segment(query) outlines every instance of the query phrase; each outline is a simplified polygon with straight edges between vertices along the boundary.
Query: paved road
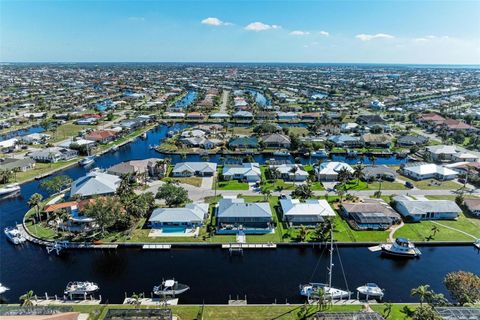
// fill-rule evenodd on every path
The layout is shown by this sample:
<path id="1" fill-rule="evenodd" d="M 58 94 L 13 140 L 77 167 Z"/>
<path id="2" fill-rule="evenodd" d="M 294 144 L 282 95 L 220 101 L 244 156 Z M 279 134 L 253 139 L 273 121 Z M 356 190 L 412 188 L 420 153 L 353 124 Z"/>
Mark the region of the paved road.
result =
<path id="1" fill-rule="evenodd" d="M 187 184 L 179 184 L 189 192 L 189 198 L 193 201 L 203 200 L 203 198 L 216 195 L 224 195 L 229 196 L 242 194 L 243 195 L 252 195 L 261 196 L 261 192 L 250 190 L 216 190 L 218 191 L 206 188 L 197 187 Z M 453 190 L 431 190 L 411 189 L 409 190 L 382 190 L 382 195 L 411 195 L 415 196 L 438 195 L 457 195 Z M 349 191 L 350 194 L 362 197 L 368 197 L 373 196 L 376 191 L 374 190 L 363 190 L 359 191 Z M 165 182 L 160 181 L 154 181 L 145 192 L 151 192 L 156 193 L 160 185 Z M 282 194 L 289 194 L 291 191 L 285 191 L 283 192 L 273 192 L 272 196 L 278 196 Z M 314 191 L 314 195 L 320 196 L 325 195 L 328 191 Z M 480 196 L 480 190 L 477 189 L 471 194 Z M 335 192 L 328 192 L 329 195 L 335 195 Z"/>
<path id="2" fill-rule="evenodd" d="M 228 100 L 230 91 L 226 90 L 223 90 L 222 93 L 222 100 L 220 108 L 220 113 L 226 113 L 227 111 Z"/>

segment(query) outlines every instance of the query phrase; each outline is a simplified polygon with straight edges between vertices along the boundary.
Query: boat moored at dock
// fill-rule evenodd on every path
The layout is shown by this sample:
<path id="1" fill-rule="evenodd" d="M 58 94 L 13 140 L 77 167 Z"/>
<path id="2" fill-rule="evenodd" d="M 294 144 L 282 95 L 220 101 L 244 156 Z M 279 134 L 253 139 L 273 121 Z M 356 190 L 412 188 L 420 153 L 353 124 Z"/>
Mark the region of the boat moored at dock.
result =
<path id="1" fill-rule="evenodd" d="M 96 283 L 87 281 L 82 282 L 78 281 L 73 281 L 75 282 L 70 282 L 68 283 L 64 292 L 65 295 L 89 295 L 94 293 L 100 289 L 98 285 Z"/>
<path id="2" fill-rule="evenodd" d="M 80 165 L 86 167 L 84 166 L 88 166 L 94 163 L 95 160 L 93 159 L 96 157 L 92 156 L 87 156 L 89 157 L 86 157 L 78 162 L 79 164 Z"/>
<path id="3" fill-rule="evenodd" d="M 357 288 L 357 292 L 365 296 L 366 296 L 367 301 L 370 297 L 375 298 L 382 299 L 384 295 L 384 290 L 380 288 L 377 284 L 373 283 L 366 283 L 366 284 Z"/>
<path id="4" fill-rule="evenodd" d="M 173 279 L 169 279 L 162 282 L 162 284 L 153 288 L 153 292 L 155 295 L 164 296 L 173 296 L 181 294 L 189 290 L 191 288 L 187 285 L 179 283 Z"/>
<path id="5" fill-rule="evenodd" d="M 9 289 L 9 288 L 5 286 L 1 283 L 0 284 L 0 294 L 2 294 L 11 289 Z"/>
<path id="6" fill-rule="evenodd" d="M 474 243 L 474 245 L 476 248 L 480 250 L 480 239 L 477 239 Z"/>
<path id="7" fill-rule="evenodd" d="M 417 248 L 415 246 L 412 242 L 405 238 L 397 238 L 393 243 L 385 244 L 380 245 L 381 250 L 384 254 L 392 256 L 413 258 L 421 256 L 421 251 Z"/>
<path id="8" fill-rule="evenodd" d="M 26 239 L 21 233 L 18 229 L 17 227 L 7 227 L 4 229 L 4 233 L 9 241 L 16 245 L 25 243 L 26 241 Z"/>
<path id="9" fill-rule="evenodd" d="M 0 197 L 16 193 L 20 191 L 21 189 L 20 185 L 15 183 L 16 184 L 9 184 L 5 186 L 0 188 Z"/>

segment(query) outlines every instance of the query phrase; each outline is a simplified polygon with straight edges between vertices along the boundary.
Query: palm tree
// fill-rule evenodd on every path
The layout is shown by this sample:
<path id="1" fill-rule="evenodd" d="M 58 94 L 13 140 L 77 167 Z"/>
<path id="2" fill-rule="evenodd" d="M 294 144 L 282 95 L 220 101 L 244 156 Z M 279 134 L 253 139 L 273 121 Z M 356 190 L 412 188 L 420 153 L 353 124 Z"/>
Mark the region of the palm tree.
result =
<path id="1" fill-rule="evenodd" d="M 435 225 L 431 228 L 432 234 L 434 236 L 441 230 Z"/>
<path id="2" fill-rule="evenodd" d="M 9 182 L 12 177 L 14 173 L 12 170 L 2 170 L 0 173 L 0 182 L 6 184 Z"/>
<path id="3" fill-rule="evenodd" d="M 339 198 L 339 199 L 341 203 L 343 199 L 343 195 L 344 197 L 346 191 L 345 190 L 345 185 L 341 184 L 338 184 L 335 188 L 335 192 Z"/>
<path id="4" fill-rule="evenodd" d="M 300 227 L 299 234 L 299 240 L 300 242 L 304 242 L 306 239 L 309 233 L 309 231 L 305 226 L 301 225 Z"/>
<path id="5" fill-rule="evenodd" d="M 364 169 L 362 165 L 360 164 L 354 168 L 353 176 L 357 179 L 356 183 L 357 187 L 359 184 L 359 180 L 364 178 L 365 174 L 364 176 L 363 168 Z"/>
<path id="6" fill-rule="evenodd" d="M 32 302 L 36 300 L 35 297 L 33 290 L 29 290 L 29 291 L 21 296 L 20 296 L 19 300 L 22 302 L 22 306 L 32 306 L 35 304 Z"/>
<path id="7" fill-rule="evenodd" d="M 136 308 L 138 308 L 141 304 L 141 299 L 145 298 L 144 297 L 143 293 L 137 294 L 134 292 L 131 297 L 133 301 L 132 301 Z"/>
<path id="8" fill-rule="evenodd" d="M 375 166 L 376 158 L 374 155 L 370 155 L 372 156 L 369 156 L 369 159 L 372 164 L 372 166 Z"/>
<path id="9" fill-rule="evenodd" d="M 297 170 L 298 172 L 298 168 L 295 164 L 289 171 L 289 173 L 292 173 L 293 175 L 293 185 L 295 188 L 296 174 Z"/>
<path id="10" fill-rule="evenodd" d="M 338 180 L 341 184 L 345 184 L 349 181 L 351 177 L 351 173 L 344 167 L 342 167 L 338 172 L 337 178 Z"/>
<path id="11" fill-rule="evenodd" d="M 328 305 L 328 301 L 329 301 L 325 292 L 324 288 L 319 287 L 317 291 L 314 293 L 317 300 L 318 309 L 321 311 L 325 310 L 326 309 Z"/>
<path id="12" fill-rule="evenodd" d="M 31 208 L 35 207 L 36 209 L 36 215 L 38 220 L 40 221 L 41 219 L 40 214 L 40 210 L 39 206 L 43 198 L 43 196 L 42 195 L 38 193 L 34 193 L 30 198 L 28 201 L 28 205 L 30 209 Z"/>
<path id="13" fill-rule="evenodd" d="M 429 290 L 430 285 L 420 285 L 420 286 L 411 290 L 411 294 L 412 296 L 416 296 L 418 295 L 420 299 L 420 305 L 421 307 L 425 300 L 432 296 L 432 291 Z"/>

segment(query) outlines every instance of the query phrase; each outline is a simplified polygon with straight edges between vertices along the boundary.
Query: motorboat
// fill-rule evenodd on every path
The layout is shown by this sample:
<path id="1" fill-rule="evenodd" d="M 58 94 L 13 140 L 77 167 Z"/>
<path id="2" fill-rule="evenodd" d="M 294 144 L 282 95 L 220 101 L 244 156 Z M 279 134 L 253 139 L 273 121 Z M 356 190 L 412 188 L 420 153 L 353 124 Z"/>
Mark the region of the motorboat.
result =
<path id="1" fill-rule="evenodd" d="M 320 150 L 314 151 L 310 153 L 311 157 L 326 158 L 328 157 L 328 153 L 323 149 L 318 149 Z"/>
<path id="2" fill-rule="evenodd" d="M 308 283 L 310 284 L 300 285 L 300 295 L 304 296 L 310 299 L 315 299 L 318 295 L 319 290 L 322 289 L 324 290 L 325 297 L 329 299 L 347 299 L 351 296 L 351 292 L 331 287 L 326 284 L 320 283 Z"/>
<path id="3" fill-rule="evenodd" d="M 95 159 L 94 161 L 94 156 L 89 156 L 87 157 L 86 157 L 78 162 L 80 164 L 78 165 L 84 166 L 88 166 L 94 163 Z"/>
<path id="4" fill-rule="evenodd" d="M 2 294 L 11 289 L 9 289 L 9 288 L 5 286 L 1 283 L 0 284 L 0 294 Z"/>
<path id="5" fill-rule="evenodd" d="M 366 284 L 357 288 L 358 293 L 359 293 L 366 296 L 367 300 L 370 297 L 382 299 L 384 295 L 384 290 L 380 288 L 377 284 L 373 283 L 366 283 Z"/>
<path id="6" fill-rule="evenodd" d="M 330 233 L 329 263 L 328 272 L 328 284 L 320 283 L 315 283 L 301 284 L 299 287 L 299 291 L 300 295 L 307 297 L 309 300 L 318 298 L 319 290 L 323 289 L 326 298 L 331 300 L 336 299 L 349 299 L 351 295 L 351 292 L 344 290 L 332 287 L 332 283 L 333 269 L 334 266 L 333 261 L 333 228 L 331 228 Z"/>
<path id="7" fill-rule="evenodd" d="M 146 139 L 147 137 L 147 133 L 143 133 L 141 136 L 142 139 Z"/>
<path id="8" fill-rule="evenodd" d="M 279 156 L 290 156 L 290 153 L 286 151 L 276 151 L 272 153 L 274 154 L 272 155 Z"/>
<path id="9" fill-rule="evenodd" d="M 17 227 L 6 227 L 4 230 L 4 232 L 6 236 L 9 241 L 16 245 L 26 242 L 26 238 L 22 236 L 22 235 L 18 229 Z"/>
<path id="10" fill-rule="evenodd" d="M 111 150 L 113 152 L 114 152 L 118 151 L 119 147 L 116 145 L 112 147 Z"/>
<path id="11" fill-rule="evenodd" d="M 354 150 L 347 149 L 347 158 L 356 158 L 358 156 L 358 152 Z"/>
<path id="12" fill-rule="evenodd" d="M 19 192 L 21 189 L 20 185 L 15 183 L 16 184 L 9 184 L 1 188 L 0 189 L 0 196 L 2 196 L 14 193 Z"/>
<path id="13" fill-rule="evenodd" d="M 405 238 L 398 238 L 392 243 L 384 244 L 380 245 L 382 253 L 393 256 L 406 257 L 410 257 L 412 258 L 421 256 L 421 251 L 417 248 L 415 246 L 412 242 Z"/>
<path id="14" fill-rule="evenodd" d="M 178 282 L 172 279 L 168 280 L 166 280 L 162 282 L 162 284 L 153 288 L 153 292 L 155 295 L 164 296 L 173 296 L 184 293 L 190 289 L 188 285 L 178 283 Z"/>
<path id="15" fill-rule="evenodd" d="M 89 295 L 99 290 L 99 286 L 95 283 L 87 281 L 83 282 L 76 281 L 74 282 L 70 282 L 68 283 L 64 292 L 65 295 Z"/>
<path id="16" fill-rule="evenodd" d="M 480 239 L 477 239 L 474 243 L 474 245 L 476 248 L 480 250 Z"/>

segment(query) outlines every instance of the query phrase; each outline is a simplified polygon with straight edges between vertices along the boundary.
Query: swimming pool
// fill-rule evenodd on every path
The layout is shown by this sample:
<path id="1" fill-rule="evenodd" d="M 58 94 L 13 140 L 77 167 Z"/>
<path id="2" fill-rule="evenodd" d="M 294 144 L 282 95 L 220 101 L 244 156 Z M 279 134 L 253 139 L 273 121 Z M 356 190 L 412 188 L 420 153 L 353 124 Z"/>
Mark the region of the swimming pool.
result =
<path id="1" fill-rule="evenodd" d="M 186 228 L 185 227 L 177 226 L 172 226 L 170 227 L 163 227 L 162 229 L 162 233 L 184 233 L 186 232 Z"/>

